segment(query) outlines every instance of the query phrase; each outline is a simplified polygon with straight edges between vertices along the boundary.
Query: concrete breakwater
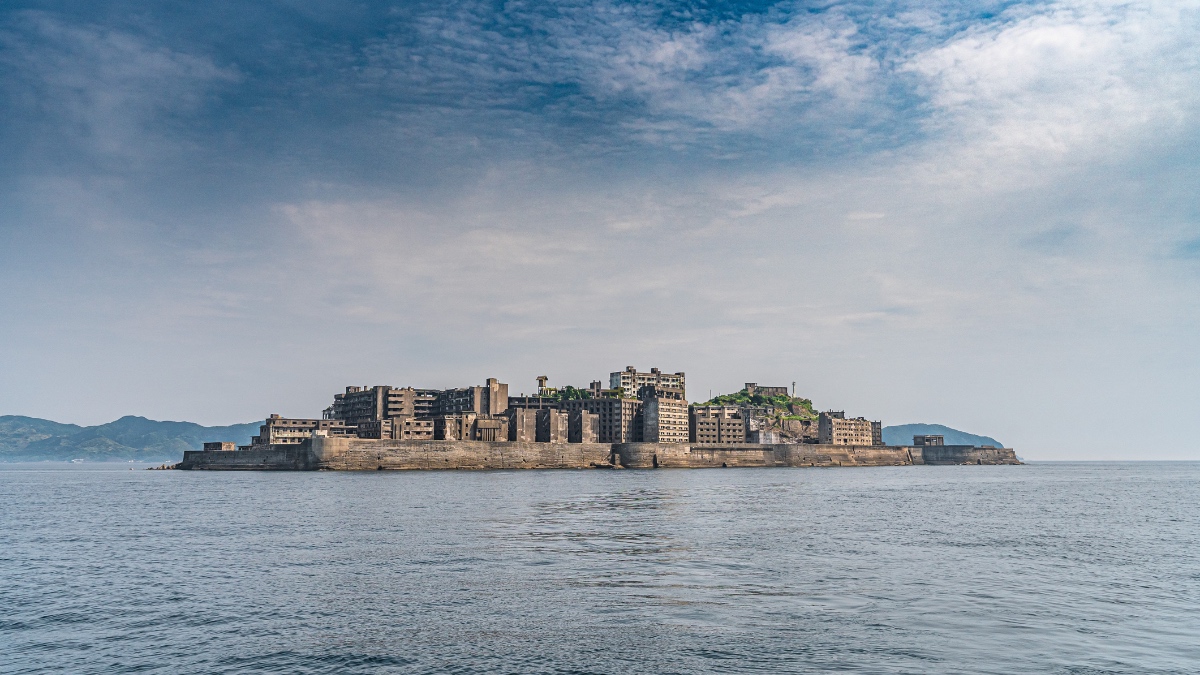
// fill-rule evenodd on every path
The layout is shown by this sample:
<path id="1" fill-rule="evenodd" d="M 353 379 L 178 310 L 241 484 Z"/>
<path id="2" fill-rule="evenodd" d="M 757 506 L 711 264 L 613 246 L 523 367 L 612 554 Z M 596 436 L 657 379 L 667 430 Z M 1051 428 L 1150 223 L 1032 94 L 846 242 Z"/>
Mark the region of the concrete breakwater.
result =
<path id="1" fill-rule="evenodd" d="M 591 443 L 538 443 L 466 441 L 412 441 L 314 437 L 297 444 L 265 446 L 235 451 L 187 451 L 177 468 L 188 470 L 416 470 L 461 469 L 490 470 L 519 469 L 660 468 L 891 466 L 950 464 L 1021 464 L 1012 449 L 963 446 L 869 446 L 782 444 L 767 445 L 747 444 L 720 445 L 640 443 L 605 444 Z"/>

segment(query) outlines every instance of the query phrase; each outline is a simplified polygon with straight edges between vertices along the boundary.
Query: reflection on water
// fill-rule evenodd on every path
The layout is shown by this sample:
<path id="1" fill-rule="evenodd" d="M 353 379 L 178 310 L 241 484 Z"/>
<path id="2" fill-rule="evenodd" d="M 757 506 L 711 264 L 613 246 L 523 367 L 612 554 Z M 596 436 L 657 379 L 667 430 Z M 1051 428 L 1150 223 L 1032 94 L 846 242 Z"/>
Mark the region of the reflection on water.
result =
<path id="1" fill-rule="evenodd" d="M 1187 673 L 1200 672 L 1200 464 L 1170 464 L 1037 464 L 1021 467 L 913 467 L 807 470 L 334 473 L 205 473 L 20 467 L 0 475 L 0 672 L 660 672 Z"/>

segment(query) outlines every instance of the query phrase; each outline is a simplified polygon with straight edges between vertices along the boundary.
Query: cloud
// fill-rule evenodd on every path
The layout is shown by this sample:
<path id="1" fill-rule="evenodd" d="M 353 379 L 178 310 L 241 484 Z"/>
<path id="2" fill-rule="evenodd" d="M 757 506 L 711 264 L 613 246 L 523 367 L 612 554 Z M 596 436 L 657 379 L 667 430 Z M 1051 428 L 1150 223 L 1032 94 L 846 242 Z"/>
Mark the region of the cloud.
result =
<path id="1" fill-rule="evenodd" d="M 135 161 L 175 143 L 184 135 L 187 117 L 210 103 L 218 87 L 236 82 L 239 77 L 235 69 L 217 66 L 211 59 L 155 45 L 134 34 L 97 25 L 69 23 L 55 15 L 35 10 L 9 14 L 0 29 L 0 65 L 7 71 L 0 85 L 8 99 L 25 114 L 16 120 L 49 128 L 59 143 L 69 142 L 71 149 L 125 162 Z"/>
<path id="2" fill-rule="evenodd" d="M 187 382 L 188 405 L 242 419 L 239 409 L 317 411 L 346 383 L 464 384 L 494 373 L 518 382 L 554 363 L 556 380 L 581 384 L 627 362 L 687 369 L 696 386 L 720 390 L 750 380 L 796 379 L 813 399 L 889 420 L 978 421 L 1017 443 L 1080 448 L 1104 441 L 1112 399 L 1139 415 L 1187 414 L 1196 394 L 1176 381 L 1194 368 L 1198 166 L 1195 4 L 1136 2 L 804 4 L 777 3 L 751 11 L 725 4 L 559 2 L 366 4 L 301 14 L 249 2 L 207 11 L 203 25 L 176 5 L 115 2 L 102 10 L 3 13 L 0 88 L 6 104 L 3 229 L 4 311 L 23 320 L 3 325 L 4 367 L 23 406 L 41 371 L 90 373 L 98 409 L 139 400 L 163 417 L 192 415 L 177 396 L 148 396 L 155 381 Z M 45 385 L 38 406 L 59 406 L 58 389 Z"/>
<path id="3" fill-rule="evenodd" d="M 1162 2 L 1113 3 L 1085 1 L 1056 2 L 1045 6 L 1017 5 L 993 19 L 971 27 L 944 45 L 913 55 L 902 70 L 923 75 L 932 112 L 926 123 L 930 129 L 987 157 L 984 161 L 1027 162 L 1102 160 L 1126 156 L 1140 147 L 1196 130 L 1195 112 L 1200 99 L 1200 56 L 1194 48 L 1200 37 L 1196 3 Z"/>
<path id="4" fill-rule="evenodd" d="M 792 5 L 781 5 L 770 15 L 748 13 L 733 17 L 696 17 L 689 20 L 665 22 L 656 8 L 602 2 L 553 5 L 511 5 L 498 14 L 490 4 L 463 5 L 444 12 L 425 14 L 363 50 L 367 61 L 362 71 L 387 92 L 437 91 L 441 103 L 503 116 L 507 124 L 523 124 L 516 110 L 537 111 L 540 123 L 589 124 L 593 134 L 614 134 L 616 140 L 688 147 L 719 141 L 721 133 L 744 132 L 767 137 L 803 125 L 829 128 L 827 114 L 857 110 L 878 91 L 880 66 L 857 31 L 856 21 L 837 9 L 815 15 Z"/>

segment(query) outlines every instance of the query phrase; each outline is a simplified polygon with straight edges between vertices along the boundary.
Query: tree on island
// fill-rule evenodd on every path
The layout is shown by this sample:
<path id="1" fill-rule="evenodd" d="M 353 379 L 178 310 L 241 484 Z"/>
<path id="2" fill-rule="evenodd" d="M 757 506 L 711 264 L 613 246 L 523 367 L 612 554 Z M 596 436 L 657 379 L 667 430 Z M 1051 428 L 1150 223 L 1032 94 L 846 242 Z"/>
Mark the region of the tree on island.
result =
<path id="1" fill-rule="evenodd" d="M 721 394 L 714 397 L 707 402 L 695 404 L 705 406 L 773 407 L 780 419 L 816 419 L 818 415 L 813 407 L 812 400 L 805 398 L 795 397 L 785 394 L 773 396 L 766 396 L 759 394 L 750 394 L 744 388 L 738 392 L 731 394 Z"/>

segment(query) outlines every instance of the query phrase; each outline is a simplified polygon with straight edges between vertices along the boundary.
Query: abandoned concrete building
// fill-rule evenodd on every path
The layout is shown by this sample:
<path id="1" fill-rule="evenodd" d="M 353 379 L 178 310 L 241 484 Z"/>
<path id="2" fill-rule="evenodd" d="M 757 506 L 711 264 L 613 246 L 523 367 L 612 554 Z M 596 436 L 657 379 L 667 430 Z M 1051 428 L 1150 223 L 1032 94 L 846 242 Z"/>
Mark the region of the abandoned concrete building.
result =
<path id="1" fill-rule="evenodd" d="M 520 408 L 523 409 L 536 409 L 561 408 L 559 399 L 555 397 L 535 395 L 531 396 L 520 395 L 520 396 L 508 396 L 508 409 Z"/>
<path id="2" fill-rule="evenodd" d="M 485 385 L 443 390 L 434 401 L 432 413 L 433 417 L 467 412 L 471 412 L 477 415 L 496 416 L 503 414 L 508 409 L 508 385 L 501 383 L 495 378 L 488 378 Z"/>
<path id="3" fill-rule="evenodd" d="M 710 443 L 715 444 L 746 443 L 746 427 L 741 408 L 734 406 L 689 406 L 689 443 Z"/>
<path id="4" fill-rule="evenodd" d="M 679 372 L 671 374 L 663 373 L 657 368 L 652 368 L 648 373 L 638 372 L 634 366 L 627 366 L 624 370 L 610 373 L 610 383 L 609 388 L 613 390 L 621 389 L 627 398 L 636 398 L 642 386 L 651 385 L 677 389 L 685 392 L 685 373 Z"/>
<path id="5" fill-rule="evenodd" d="M 563 443 L 568 442 L 568 413 L 558 409 L 540 409 L 535 411 L 536 421 L 536 434 L 535 441 L 543 443 Z"/>
<path id="6" fill-rule="evenodd" d="M 348 386 L 344 393 L 335 394 L 333 404 L 322 413 L 324 420 L 342 425 L 346 431 L 334 430 L 332 434 L 342 433 L 370 439 L 421 440 L 504 440 L 508 435 L 506 422 L 501 418 L 508 408 L 508 386 L 490 377 L 484 385 L 444 390 L 383 386 L 366 387 Z"/>
<path id="7" fill-rule="evenodd" d="M 569 413 L 585 411 L 595 416 L 597 420 L 597 437 L 599 443 L 618 443 L 641 442 L 643 438 L 642 417 L 643 402 L 635 399 L 606 397 L 598 398 L 568 400 L 563 402 L 564 409 Z"/>
<path id="8" fill-rule="evenodd" d="M 802 443 L 815 444 L 819 442 L 819 424 L 818 420 L 806 419 L 783 419 L 781 423 L 782 430 L 797 439 Z"/>
<path id="9" fill-rule="evenodd" d="M 630 367 L 611 373 L 607 390 L 595 379 L 584 389 L 548 387 L 548 377 L 538 376 L 536 395 L 509 396 L 509 386 L 491 377 L 482 385 L 441 390 L 391 386 L 347 387 L 324 412 L 321 420 L 270 416 L 251 443 L 256 446 L 300 443 L 314 435 L 396 440 L 503 441 L 531 443 L 661 443 L 740 444 L 813 443 L 868 446 L 882 444 L 882 424 L 861 418 L 847 419 L 841 411 L 822 412 L 817 420 L 780 418 L 773 405 L 689 406 L 685 397 L 685 373 L 664 373 L 655 367 L 644 373 Z M 746 383 L 746 393 L 770 397 L 787 394 L 787 388 Z M 941 444 L 939 435 L 915 436 L 916 445 Z"/>
<path id="10" fill-rule="evenodd" d="M 584 410 L 567 411 L 568 419 L 568 443 L 599 443 L 599 419 L 597 415 Z"/>
<path id="11" fill-rule="evenodd" d="M 364 421 L 357 425 L 357 434 L 358 438 L 377 439 L 410 440 L 434 440 L 434 420 L 404 416 L 389 419 Z"/>
<path id="12" fill-rule="evenodd" d="M 688 441 L 689 431 L 688 407 L 682 388 L 678 388 L 652 384 L 642 385 L 638 392 L 638 397 L 642 402 L 642 438 L 643 442 L 664 443 L 684 443 Z"/>
<path id="13" fill-rule="evenodd" d="M 818 441 L 822 444 L 868 446 L 882 445 L 882 427 L 880 422 L 868 420 L 862 417 L 847 419 L 843 411 L 828 411 L 820 413 L 818 420 Z"/>
<path id="14" fill-rule="evenodd" d="M 508 427 L 507 440 L 514 442 L 537 442 L 537 418 L 536 414 L 539 409 L 549 409 L 547 408 L 531 408 L 517 407 L 508 409 L 507 416 Z"/>
<path id="15" fill-rule="evenodd" d="M 757 395 L 767 397 L 784 396 L 788 396 L 788 387 L 784 386 L 761 386 L 756 383 L 745 383 L 745 390 L 748 396 L 753 396 Z"/>
<path id="16" fill-rule="evenodd" d="M 238 446 L 242 448 L 256 446 L 298 444 L 311 437 L 314 431 L 321 431 L 331 436 L 355 436 L 356 428 L 338 420 L 298 418 L 284 418 L 277 414 L 271 414 L 260 427 L 259 435 L 252 437 L 250 446 Z"/>
<path id="17" fill-rule="evenodd" d="M 432 422 L 433 426 L 434 440 L 485 441 L 505 441 L 508 436 L 508 421 L 503 418 L 495 418 L 477 415 L 473 412 L 463 412 L 449 415 L 440 415 L 433 418 Z"/>
<path id="18" fill-rule="evenodd" d="M 913 442 L 914 446 L 944 446 L 944 435 L 930 435 L 913 435 Z"/>
<path id="19" fill-rule="evenodd" d="M 335 394 L 333 404 L 324 411 L 323 418 L 341 420 L 350 425 L 356 425 L 363 422 L 384 420 L 401 417 L 429 418 L 433 415 L 434 402 L 442 392 L 438 390 L 406 388 L 383 386 L 366 387 L 348 386 L 343 394 Z"/>

